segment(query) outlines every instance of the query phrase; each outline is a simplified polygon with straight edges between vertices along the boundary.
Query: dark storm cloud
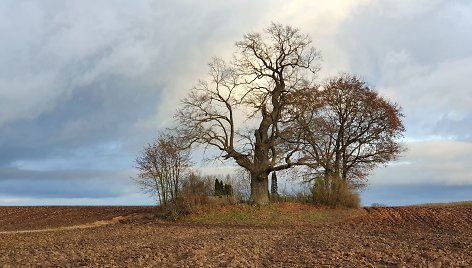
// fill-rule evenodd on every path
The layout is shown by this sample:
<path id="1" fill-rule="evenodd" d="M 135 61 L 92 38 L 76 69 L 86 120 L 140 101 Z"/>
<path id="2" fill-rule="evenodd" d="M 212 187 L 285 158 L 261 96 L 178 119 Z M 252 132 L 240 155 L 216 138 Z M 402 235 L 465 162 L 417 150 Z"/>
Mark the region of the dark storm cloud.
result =
<path id="1" fill-rule="evenodd" d="M 130 187 L 129 177 L 119 172 L 114 171 L 92 170 L 50 170 L 46 171 L 30 170 L 22 170 L 10 168 L 11 169 L 0 169 L 0 196 L 10 196 L 36 198 L 96 198 L 100 197 L 104 198 L 122 196 L 129 192 L 125 189 Z"/>
<path id="2" fill-rule="evenodd" d="M 159 90 L 142 90 L 150 86 L 142 85 L 137 82 L 123 80 L 118 77 L 109 77 L 83 88 L 63 102 L 58 103 L 52 111 L 42 114 L 33 120 L 22 119 L 4 125 L 0 134 L 0 166 L 7 166 L 13 162 L 23 159 L 42 159 L 53 156 L 71 157 L 71 152 L 79 150 L 100 150 L 99 145 L 115 141 L 121 143 L 137 143 L 136 139 L 146 137 L 145 133 L 136 132 L 135 122 L 154 112 L 154 104 L 159 98 Z"/>
<path id="3" fill-rule="evenodd" d="M 139 190 L 135 187 L 130 179 L 132 173 L 123 174 L 120 170 L 132 168 L 135 153 L 139 150 L 143 142 L 155 133 L 140 132 L 134 123 L 154 112 L 154 104 L 159 96 L 159 91 L 146 88 L 138 82 L 124 80 L 119 77 L 108 77 L 79 90 L 65 101 L 61 102 L 51 111 L 38 116 L 35 120 L 20 120 L 5 125 L 0 135 L 0 168 L 0 195 L 34 198 L 102 198 L 119 197 Z"/>

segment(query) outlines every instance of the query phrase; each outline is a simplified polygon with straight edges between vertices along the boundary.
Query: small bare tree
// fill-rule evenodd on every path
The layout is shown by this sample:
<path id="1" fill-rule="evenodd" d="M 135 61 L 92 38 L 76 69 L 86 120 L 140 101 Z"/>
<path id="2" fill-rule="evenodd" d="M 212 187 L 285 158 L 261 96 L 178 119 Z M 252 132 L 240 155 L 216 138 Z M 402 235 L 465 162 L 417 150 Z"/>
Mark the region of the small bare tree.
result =
<path id="1" fill-rule="evenodd" d="M 300 91 L 293 95 L 294 99 L 293 120 L 296 137 L 295 141 L 299 142 L 299 132 L 302 136 L 302 147 L 309 166 L 315 173 L 309 178 L 341 179 L 349 182 L 350 186 L 361 188 L 365 185 L 367 175 L 377 166 L 384 165 L 397 158 L 404 149 L 399 141 L 405 130 L 401 120 L 403 116 L 398 105 L 391 103 L 367 86 L 365 82 L 355 76 L 347 75 L 342 75 L 328 80 L 320 87 L 314 87 Z M 330 183 L 326 181 L 325 186 L 329 187 Z"/>
<path id="2" fill-rule="evenodd" d="M 220 59 L 214 59 L 210 64 L 209 81 L 201 81 L 191 91 L 176 114 L 180 134 L 192 143 L 198 143 L 218 149 L 223 159 L 232 159 L 250 174 L 251 193 L 250 202 L 257 204 L 265 204 L 269 203 L 268 184 L 268 176 L 270 172 L 286 169 L 303 163 L 297 156 L 298 146 L 288 146 L 285 142 L 287 101 L 292 93 L 299 89 L 310 87 L 318 68 L 314 63 L 319 56 L 317 51 L 312 47 L 310 38 L 294 28 L 273 23 L 263 34 L 255 33 L 245 35 L 242 41 L 236 43 L 237 51 L 232 62 L 228 64 Z M 250 126 L 244 125 L 237 117 L 243 117 L 247 121 L 254 123 Z"/>
<path id="3" fill-rule="evenodd" d="M 189 170 L 190 162 L 189 150 L 182 147 L 180 141 L 174 136 L 170 134 L 162 134 L 152 143 L 147 145 L 141 155 L 136 158 L 136 167 L 138 170 L 138 174 L 135 180 L 142 188 L 146 192 L 155 197 L 158 203 L 165 206 L 176 199 L 179 195 L 181 185 Z"/>

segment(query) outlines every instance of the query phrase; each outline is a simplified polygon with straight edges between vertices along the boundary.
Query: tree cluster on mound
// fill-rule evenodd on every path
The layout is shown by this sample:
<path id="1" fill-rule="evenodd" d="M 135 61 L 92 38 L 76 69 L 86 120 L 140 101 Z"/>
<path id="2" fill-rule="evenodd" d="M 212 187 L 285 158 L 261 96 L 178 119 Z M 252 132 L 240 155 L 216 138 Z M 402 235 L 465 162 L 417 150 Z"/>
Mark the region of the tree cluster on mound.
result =
<path id="1" fill-rule="evenodd" d="M 218 157 L 224 160 L 232 160 L 250 175 L 250 203 L 266 205 L 269 201 L 269 173 L 296 168 L 303 170 L 303 179 L 311 184 L 314 202 L 332 205 L 345 205 L 348 199 L 356 203 L 356 191 L 365 186 L 367 177 L 375 167 L 384 165 L 397 158 L 403 149 L 399 141 L 404 131 L 400 107 L 381 96 L 364 81 L 355 75 L 343 74 L 318 82 L 320 52 L 312 46 L 312 40 L 295 28 L 278 24 L 273 24 L 262 33 L 252 33 L 244 35 L 243 39 L 236 43 L 236 50 L 230 62 L 215 57 L 210 63 L 208 78 L 197 83 L 183 100 L 175 115 L 177 127 L 171 131 L 178 141 L 178 149 L 186 154 L 191 146 L 200 144 L 219 151 Z M 215 193 L 224 191 L 218 181 L 218 190 L 215 182 Z M 272 192 L 277 192 L 277 185 L 272 185 Z M 150 174 L 145 175 L 161 177 L 160 173 Z M 175 187 L 175 179 L 170 188 Z"/>

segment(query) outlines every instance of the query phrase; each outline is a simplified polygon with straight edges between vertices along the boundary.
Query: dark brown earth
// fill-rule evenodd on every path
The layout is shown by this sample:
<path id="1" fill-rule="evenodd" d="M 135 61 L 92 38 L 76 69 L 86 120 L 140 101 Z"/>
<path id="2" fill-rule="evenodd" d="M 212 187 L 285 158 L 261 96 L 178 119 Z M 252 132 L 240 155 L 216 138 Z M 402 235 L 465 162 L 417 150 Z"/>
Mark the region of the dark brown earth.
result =
<path id="1" fill-rule="evenodd" d="M 49 219 L 60 219 L 60 224 L 35 217 L 32 222 L 39 220 L 42 227 L 79 225 L 98 220 L 108 220 L 109 224 L 68 230 L 56 229 L 42 232 L 16 233 L 11 230 L 24 230 L 32 227 L 26 213 L 16 225 L 12 219 L 17 215 L 12 208 L 0 208 L 0 229 L 7 232 L 0 233 L 0 267 L 36 266 L 41 267 L 75 267 L 79 266 L 100 267 L 262 267 L 472 267 L 472 207 L 418 207 L 368 208 L 357 217 L 338 222 L 306 226 L 251 226 L 183 224 L 160 222 L 149 217 L 150 208 L 106 208 L 101 217 L 99 208 L 79 207 L 75 214 L 66 208 L 38 208 L 44 216 L 53 215 L 56 209 L 65 209 L 72 220 L 55 217 Z M 118 216 L 125 216 L 119 220 L 111 221 Z M 36 215 L 34 208 L 30 213 Z"/>
<path id="2" fill-rule="evenodd" d="M 42 229 L 84 224 L 106 219 L 110 219 L 114 217 L 140 213 L 149 213 L 153 211 L 153 208 L 148 206 L 62 206 L 0 206 L 0 231 L 24 230 L 35 229 Z"/>

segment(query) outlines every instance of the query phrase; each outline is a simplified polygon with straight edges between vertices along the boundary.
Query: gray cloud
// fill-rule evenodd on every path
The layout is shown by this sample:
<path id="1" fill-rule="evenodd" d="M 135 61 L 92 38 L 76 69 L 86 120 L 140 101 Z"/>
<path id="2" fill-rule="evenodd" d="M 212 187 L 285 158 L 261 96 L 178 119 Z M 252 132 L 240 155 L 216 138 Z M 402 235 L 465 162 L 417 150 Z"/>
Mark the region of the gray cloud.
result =
<path id="1" fill-rule="evenodd" d="M 140 191 L 130 182 L 129 178 L 132 173 L 119 171 L 91 170 L 47 170 L 43 171 L 39 170 L 25 170 L 11 168 L 7 169 L 0 169 L 0 196 L 7 195 L 19 197 L 42 198 L 103 198 L 118 197 Z"/>
<path id="2" fill-rule="evenodd" d="M 447 137 L 458 140 L 472 142 L 472 112 L 470 113 L 458 114 L 450 113 L 442 115 L 437 122 L 434 129 L 434 134 L 440 136 Z"/>
<path id="3" fill-rule="evenodd" d="M 17 160 L 26 159 L 43 159 L 49 157 L 63 157 L 68 158 L 88 152 L 99 155 L 105 153 L 104 146 L 121 146 L 134 145 L 134 149 L 147 138 L 155 133 L 138 132 L 140 129 L 134 126 L 135 122 L 152 114 L 155 110 L 154 105 L 160 92 L 134 81 L 128 81 L 115 77 L 108 77 L 71 96 L 68 100 L 58 103 L 53 111 L 40 115 L 34 120 L 21 119 L 5 125 L 0 133 L 0 146 L 2 153 L 0 157 L 0 166 L 8 165 Z"/>

